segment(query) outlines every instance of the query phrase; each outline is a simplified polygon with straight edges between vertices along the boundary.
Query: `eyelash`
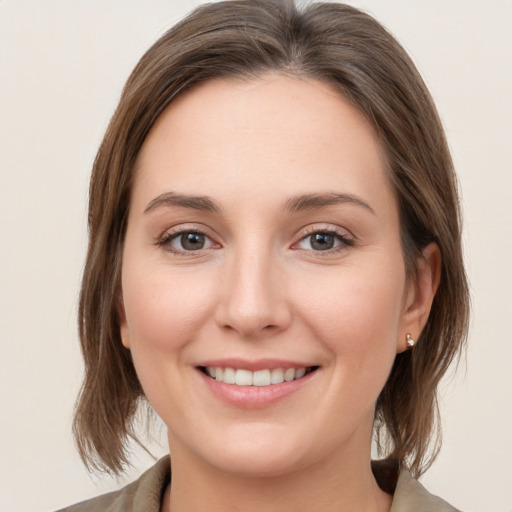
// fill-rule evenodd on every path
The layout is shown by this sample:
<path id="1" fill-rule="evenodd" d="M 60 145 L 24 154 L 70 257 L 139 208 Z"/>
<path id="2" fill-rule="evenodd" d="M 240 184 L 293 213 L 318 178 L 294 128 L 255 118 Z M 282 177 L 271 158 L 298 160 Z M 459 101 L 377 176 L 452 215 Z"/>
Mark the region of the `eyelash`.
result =
<path id="1" fill-rule="evenodd" d="M 201 251 L 210 249 L 212 246 L 217 245 L 203 230 L 195 228 L 191 228 L 187 229 L 179 229 L 175 231 L 166 232 L 157 242 L 156 245 L 163 248 L 172 254 L 177 255 L 196 255 Z M 208 241 L 209 245 L 208 247 L 195 250 L 183 250 L 176 248 L 171 245 L 173 241 L 178 239 L 184 235 L 198 235 L 204 237 Z"/>
<path id="2" fill-rule="evenodd" d="M 217 245 L 202 229 L 190 228 L 188 229 L 181 229 L 174 231 L 166 232 L 156 243 L 157 246 L 164 248 L 169 252 L 175 255 L 196 255 L 201 251 L 208 250 Z M 293 244 L 291 248 L 295 250 L 301 250 L 298 245 L 314 235 L 329 235 L 334 237 L 340 243 L 333 248 L 321 250 L 307 249 L 302 249 L 319 256 L 327 256 L 337 253 L 355 245 L 354 240 L 346 235 L 346 233 L 332 228 L 333 227 L 325 228 L 311 227 L 306 230 L 306 233 L 302 235 L 298 241 Z M 173 241 L 187 234 L 194 235 L 198 235 L 204 237 L 210 245 L 206 248 L 202 247 L 196 250 L 183 250 L 175 248 L 171 245 Z"/>
<path id="3" fill-rule="evenodd" d="M 299 241 L 293 244 L 292 249 L 296 248 L 300 243 L 315 235 L 332 235 L 339 243 L 339 245 L 330 249 L 321 250 L 303 249 L 304 250 L 315 254 L 315 256 L 329 256 L 337 253 L 355 245 L 354 239 L 349 237 L 345 231 L 338 230 L 331 227 L 319 228 L 321 227 L 312 226 L 306 230 L 306 233 L 302 235 Z M 294 250 L 301 250 L 298 248 Z"/>

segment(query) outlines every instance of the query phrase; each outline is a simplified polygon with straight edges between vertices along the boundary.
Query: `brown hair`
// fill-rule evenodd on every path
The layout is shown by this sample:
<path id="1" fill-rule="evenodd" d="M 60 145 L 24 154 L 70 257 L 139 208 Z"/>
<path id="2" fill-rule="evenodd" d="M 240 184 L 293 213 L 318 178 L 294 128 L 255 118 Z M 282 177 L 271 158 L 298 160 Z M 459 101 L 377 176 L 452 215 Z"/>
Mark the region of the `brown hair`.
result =
<path id="1" fill-rule="evenodd" d="M 412 61 L 394 38 L 370 16 L 350 6 L 334 3 L 314 3 L 299 11 L 292 0 L 235 0 L 203 5 L 171 29 L 146 52 L 129 78 L 94 162 L 90 186 L 89 209 L 89 244 L 79 304 L 79 331 L 85 363 L 85 378 L 75 411 L 74 432 L 80 454 L 88 467 L 119 473 L 128 461 L 127 440 L 137 439 L 133 424 L 138 405 L 144 397 L 128 350 L 121 345 L 117 304 L 120 288 L 121 261 L 135 160 L 154 121 L 178 95 L 196 83 L 220 77 L 255 77 L 269 70 L 333 83 L 343 97 L 358 107 L 376 127 L 387 156 L 390 178 L 396 192 L 400 212 L 404 258 L 409 276 L 415 273 L 415 262 L 422 248 L 432 241 L 438 244 L 442 257 L 441 282 L 427 323 L 414 350 L 398 354 L 389 377 L 376 406 L 376 430 L 382 450 L 418 476 L 433 461 L 439 447 L 437 385 L 453 359 L 459 354 L 466 337 L 468 317 L 468 289 L 462 259 L 459 209 L 456 180 L 442 125 L 432 100 Z"/>

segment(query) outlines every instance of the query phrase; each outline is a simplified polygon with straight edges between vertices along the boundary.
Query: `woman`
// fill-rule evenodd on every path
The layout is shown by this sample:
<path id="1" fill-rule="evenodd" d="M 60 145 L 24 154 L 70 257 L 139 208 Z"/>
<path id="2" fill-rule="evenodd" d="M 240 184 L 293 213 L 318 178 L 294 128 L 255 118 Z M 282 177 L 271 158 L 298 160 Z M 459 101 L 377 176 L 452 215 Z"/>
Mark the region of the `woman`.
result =
<path id="1" fill-rule="evenodd" d="M 459 354 L 467 330 L 468 294 L 461 253 L 458 203 L 454 173 L 443 130 L 428 91 L 404 50 L 373 18 L 343 4 L 313 4 L 300 11 L 291 1 L 226 1 L 203 6 L 164 35 L 141 59 L 128 81 L 96 159 L 91 180 L 89 213 L 90 239 L 80 301 L 80 331 L 86 374 L 73 425 L 80 452 L 88 467 L 119 473 L 127 462 L 126 441 L 136 436 L 131 425 L 140 403 L 147 400 L 167 425 L 171 455 L 124 489 L 65 510 L 255 510 L 455 510 L 413 480 L 429 466 L 438 451 L 436 387 L 452 360 Z M 371 463 L 370 454 L 374 432 L 385 460 Z"/>

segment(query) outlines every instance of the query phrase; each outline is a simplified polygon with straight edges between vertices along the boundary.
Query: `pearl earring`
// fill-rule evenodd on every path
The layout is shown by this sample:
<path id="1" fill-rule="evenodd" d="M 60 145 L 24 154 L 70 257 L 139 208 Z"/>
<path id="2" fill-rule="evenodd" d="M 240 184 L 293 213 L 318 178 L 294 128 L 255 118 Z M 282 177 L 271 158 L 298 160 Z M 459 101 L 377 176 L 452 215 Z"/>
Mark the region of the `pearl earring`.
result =
<path id="1" fill-rule="evenodd" d="M 411 334 L 407 333 L 406 338 L 406 342 L 408 347 L 410 348 L 414 347 L 415 343 L 416 343 L 414 339 L 412 338 Z"/>

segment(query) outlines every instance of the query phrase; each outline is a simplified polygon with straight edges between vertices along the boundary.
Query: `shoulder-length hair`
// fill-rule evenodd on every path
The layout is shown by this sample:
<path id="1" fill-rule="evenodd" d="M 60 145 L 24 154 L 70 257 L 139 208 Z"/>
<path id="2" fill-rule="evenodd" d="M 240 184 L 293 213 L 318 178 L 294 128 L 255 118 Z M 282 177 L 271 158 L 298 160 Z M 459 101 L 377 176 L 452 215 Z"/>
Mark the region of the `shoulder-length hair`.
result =
<path id="1" fill-rule="evenodd" d="M 410 58 L 396 40 L 370 15 L 340 3 L 313 3 L 300 10 L 292 0 L 234 0 L 203 5 L 171 29 L 147 51 L 129 77 L 94 162 L 89 195 L 89 244 L 79 303 L 79 332 L 85 364 L 85 376 L 75 411 L 74 432 L 80 454 L 88 467 L 119 473 L 128 461 L 128 440 L 137 438 L 133 424 L 137 409 L 144 396 L 128 350 L 121 344 L 118 311 L 122 254 L 136 158 L 147 135 L 157 118 L 176 97 L 195 84 L 216 78 L 255 77 L 269 71 L 328 82 L 368 118 L 377 131 L 387 159 L 387 170 L 398 201 L 404 259 L 408 276 L 414 276 L 417 259 L 425 245 L 435 241 L 442 255 L 441 282 L 427 323 L 414 349 L 397 355 L 389 378 L 376 404 L 375 429 L 381 451 L 418 476 L 430 465 L 440 446 L 436 388 L 453 359 L 459 355 L 467 333 L 469 301 L 461 247 L 460 214 L 455 173 L 441 122 L 428 90 Z"/>

